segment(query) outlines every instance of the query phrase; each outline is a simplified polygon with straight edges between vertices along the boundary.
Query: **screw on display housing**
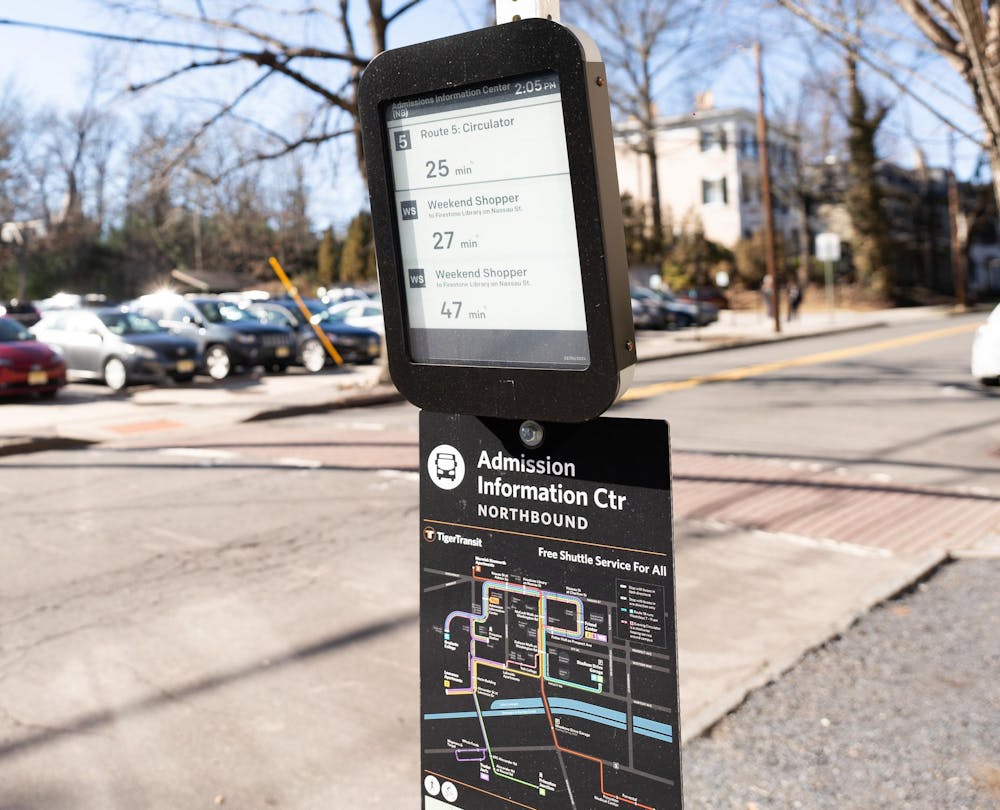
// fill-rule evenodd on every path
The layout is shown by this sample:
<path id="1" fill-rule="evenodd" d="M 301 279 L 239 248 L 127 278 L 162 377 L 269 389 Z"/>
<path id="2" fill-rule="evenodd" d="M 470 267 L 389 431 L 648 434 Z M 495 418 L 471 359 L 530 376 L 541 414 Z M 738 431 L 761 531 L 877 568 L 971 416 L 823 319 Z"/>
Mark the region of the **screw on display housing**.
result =
<path id="1" fill-rule="evenodd" d="M 541 445 L 544 440 L 544 428 L 537 422 L 533 420 L 527 420 L 522 423 L 519 428 L 519 438 L 526 447 L 530 449 L 535 449 Z"/>

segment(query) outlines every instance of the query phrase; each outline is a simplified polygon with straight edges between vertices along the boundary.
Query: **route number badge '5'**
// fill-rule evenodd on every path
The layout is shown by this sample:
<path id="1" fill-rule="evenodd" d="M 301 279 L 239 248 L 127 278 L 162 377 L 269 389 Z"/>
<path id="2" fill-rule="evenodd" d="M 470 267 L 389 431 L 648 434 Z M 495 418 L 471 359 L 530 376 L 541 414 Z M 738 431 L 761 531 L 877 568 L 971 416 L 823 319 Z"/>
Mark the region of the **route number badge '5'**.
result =
<path id="1" fill-rule="evenodd" d="M 421 683 L 422 807 L 426 810 L 501 810 L 598 810 L 610 807 L 670 810 L 681 807 L 673 564 L 671 541 L 669 446 L 666 423 L 646 420 L 602 419 L 580 425 L 549 425 L 543 446 L 527 451 L 518 439 L 518 421 L 421 413 Z"/>

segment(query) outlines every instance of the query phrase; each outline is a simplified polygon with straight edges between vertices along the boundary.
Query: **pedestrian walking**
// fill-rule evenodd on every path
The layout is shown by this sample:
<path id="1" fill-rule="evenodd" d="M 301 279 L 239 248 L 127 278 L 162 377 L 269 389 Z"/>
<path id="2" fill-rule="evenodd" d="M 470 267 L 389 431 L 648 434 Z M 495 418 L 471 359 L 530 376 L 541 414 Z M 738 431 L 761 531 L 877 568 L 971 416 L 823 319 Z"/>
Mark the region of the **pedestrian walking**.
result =
<path id="1" fill-rule="evenodd" d="M 768 317 L 773 317 L 774 313 L 773 288 L 772 280 L 770 275 L 766 275 L 763 280 L 760 290 Z"/>
<path id="2" fill-rule="evenodd" d="M 789 300 L 789 305 L 788 322 L 796 318 L 798 309 L 801 303 L 803 295 L 801 287 L 794 281 L 790 284 L 788 292 Z"/>

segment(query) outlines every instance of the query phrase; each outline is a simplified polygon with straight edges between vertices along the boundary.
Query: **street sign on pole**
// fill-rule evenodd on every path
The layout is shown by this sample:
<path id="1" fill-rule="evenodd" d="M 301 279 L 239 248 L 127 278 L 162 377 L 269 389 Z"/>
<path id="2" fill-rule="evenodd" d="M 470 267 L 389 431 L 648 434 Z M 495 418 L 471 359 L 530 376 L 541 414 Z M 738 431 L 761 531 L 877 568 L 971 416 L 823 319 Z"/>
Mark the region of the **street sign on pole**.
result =
<path id="1" fill-rule="evenodd" d="M 681 810 L 681 794 L 668 432 L 666 422 L 599 418 L 627 388 L 636 356 L 606 74 L 592 40 L 549 19 L 518 19 L 525 13 L 559 14 L 553 0 L 534 0 L 507 7 L 512 23 L 384 53 L 365 68 L 359 101 L 391 377 L 403 396 L 421 407 L 421 628 L 422 810 L 559 810 L 627 806 L 648 810 Z"/>
<path id="2" fill-rule="evenodd" d="M 835 308 L 835 294 L 833 264 L 841 259 L 841 240 L 838 234 L 831 232 L 818 233 L 815 239 L 815 251 L 817 260 L 824 263 L 825 287 L 827 306 L 831 322 L 834 318 Z"/>
<path id="3" fill-rule="evenodd" d="M 821 232 L 815 238 L 815 251 L 817 260 L 828 262 L 836 262 L 840 260 L 841 256 L 841 240 L 838 234 L 831 232 Z"/>

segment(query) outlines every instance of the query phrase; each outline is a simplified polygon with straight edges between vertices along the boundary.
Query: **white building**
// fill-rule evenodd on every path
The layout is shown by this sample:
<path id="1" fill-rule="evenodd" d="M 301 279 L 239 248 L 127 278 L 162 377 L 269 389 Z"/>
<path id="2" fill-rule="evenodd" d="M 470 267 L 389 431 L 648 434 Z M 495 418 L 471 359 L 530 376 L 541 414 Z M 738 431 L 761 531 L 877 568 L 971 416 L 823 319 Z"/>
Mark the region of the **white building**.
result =
<path id="1" fill-rule="evenodd" d="M 699 221 L 708 239 L 729 247 L 763 228 L 763 209 L 761 203 L 759 157 L 754 113 L 741 109 L 718 110 L 708 109 L 689 115 L 662 119 L 658 125 L 656 141 L 660 198 L 664 221 L 678 231 Z M 775 227 L 790 247 L 796 244 L 800 216 L 795 206 L 790 204 L 794 175 L 793 137 L 771 126 L 768 136 Z M 648 157 L 634 150 L 641 140 L 635 126 L 627 122 L 616 127 L 616 153 L 621 193 L 628 193 L 639 203 L 648 204 L 651 199 Z"/>

